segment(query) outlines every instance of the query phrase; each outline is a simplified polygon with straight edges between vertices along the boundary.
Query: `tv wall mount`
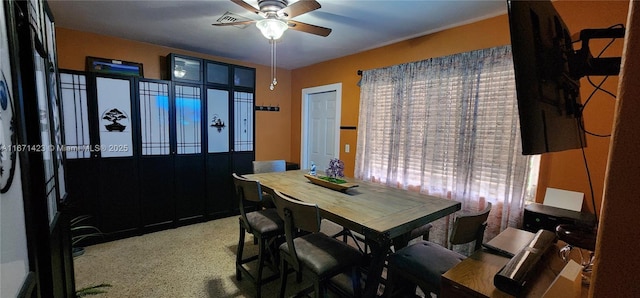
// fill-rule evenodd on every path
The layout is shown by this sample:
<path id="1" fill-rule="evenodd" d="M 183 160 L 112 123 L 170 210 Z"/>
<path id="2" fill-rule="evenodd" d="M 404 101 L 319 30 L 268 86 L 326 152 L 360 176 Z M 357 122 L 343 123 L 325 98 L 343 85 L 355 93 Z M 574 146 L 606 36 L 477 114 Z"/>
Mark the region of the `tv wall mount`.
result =
<path id="1" fill-rule="evenodd" d="M 570 75 L 576 79 L 589 75 L 600 76 L 619 75 L 621 64 L 621 57 L 606 57 L 602 58 L 598 57 L 593 57 L 590 51 L 589 41 L 593 39 L 616 38 L 623 38 L 625 34 L 625 28 L 606 28 L 604 29 L 584 29 L 580 31 L 580 40 L 582 43 L 581 49 L 577 50 L 570 57 Z"/>

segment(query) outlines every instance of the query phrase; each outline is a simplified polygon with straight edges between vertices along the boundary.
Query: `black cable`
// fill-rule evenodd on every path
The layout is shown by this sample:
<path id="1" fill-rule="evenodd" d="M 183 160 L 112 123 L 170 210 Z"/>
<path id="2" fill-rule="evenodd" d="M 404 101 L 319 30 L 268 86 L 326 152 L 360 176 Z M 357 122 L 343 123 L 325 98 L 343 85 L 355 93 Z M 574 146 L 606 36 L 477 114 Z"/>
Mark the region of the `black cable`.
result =
<path id="1" fill-rule="evenodd" d="M 603 89 L 599 87 L 607 80 L 609 76 L 605 76 L 605 78 L 598 84 L 585 101 L 584 105 L 581 107 L 580 112 L 580 118 L 584 117 L 583 116 L 583 112 L 587 105 L 594 95 L 598 90 L 603 90 Z M 587 130 L 584 126 L 584 125 L 583 121 L 578 121 L 578 123 L 581 129 L 587 134 L 597 137 L 609 137 L 612 135 L 610 134 L 599 134 L 593 133 Z"/>
<path id="2" fill-rule="evenodd" d="M 590 84 L 596 89 L 604 92 L 615 99 L 617 99 L 617 96 L 611 92 L 605 89 L 599 87 L 601 84 L 597 86 L 591 81 L 591 77 L 589 76 L 587 76 L 587 79 Z M 607 75 L 605 79 L 609 77 Z"/>
<path id="3" fill-rule="evenodd" d="M 578 119 L 577 118 L 580 128 L 586 133 L 595 136 L 606 136 L 604 135 L 600 135 L 589 132 L 584 128 L 583 121 L 583 112 L 589 102 L 597 91 L 600 90 L 610 95 L 615 99 L 618 98 L 614 94 L 600 87 L 607 80 L 609 76 L 605 76 L 601 82 L 597 85 L 592 82 L 589 76 L 586 76 L 590 84 L 595 87 L 595 88 L 589 96 L 580 110 L 580 115 Z M 586 172 L 590 190 L 591 197 L 591 201 L 594 209 L 594 215 L 596 222 L 596 229 L 598 225 L 598 211 L 595 200 L 595 196 L 591 176 L 584 146 L 583 140 L 580 136 L 580 145 Z M 600 52 L 597 57 L 599 58 L 610 46 L 615 40 L 614 37 Z M 610 27 L 608 29 L 614 28 L 618 26 L 624 28 L 623 24 L 617 24 Z"/>
<path id="4" fill-rule="evenodd" d="M 590 76 L 587 77 L 588 82 L 595 88 L 589 96 L 585 101 L 585 102 L 580 109 L 580 117 L 582 117 L 584 111 L 587 105 L 597 91 L 599 90 L 604 92 L 615 99 L 618 97 L 611 92 L 605 89 L 601 88 L 601 87 L 608 78 L 610 76 L 605 76 L 601 82 L 597 85 L 592 81 Z M 610 137 L 612 134 L 601 134 L 593 133 L 587 130 L 586 129 L 581 121 L 579 121 L 580 128 L 587 134 L 597 137 Z M 608 43 L 600 52 L 595 58 L 600 58 L 605 51 L 610 47 L 617 38 L 612 38 Z M 611 28 L 619 27 L 624 28 L 623 24 L 618 24 L 611 26 L 607 29 L 613 29 Z"/>
<path id="5" fill-rule="evenodd" d="M 596 224 L 596 228 L 598 224 L 598 210 L 595 201 L 595 196 L 593 188 L 593 185 L 591 177 L 587 159 L 582 138 L 578 138 L 580 139 L 581 146 L 581 150 L 585 167 L 589 185 L 591 197 L 592 204 L 594 209 L 594 215 Z"/>

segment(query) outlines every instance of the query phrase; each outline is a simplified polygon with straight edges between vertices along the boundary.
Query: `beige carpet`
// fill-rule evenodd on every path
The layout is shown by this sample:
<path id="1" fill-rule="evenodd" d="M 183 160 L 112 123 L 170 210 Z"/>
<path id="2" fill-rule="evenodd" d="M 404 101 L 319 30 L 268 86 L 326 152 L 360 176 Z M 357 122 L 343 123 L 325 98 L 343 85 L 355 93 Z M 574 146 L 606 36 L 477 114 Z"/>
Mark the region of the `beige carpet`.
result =
<path id="1" fill-rule="evenodd" d="M 231 217 L 125 239 L 86 247 L 85 254 L 74 259 L 76 282 L 76 289 L 103 283 L 112 284 L 107 293 L 90 297 L 169 297 L 173 298 L 184 297 L 255 297 L 255 289 L 248 279 L 235 280 L 235 260 L 238 237 L 238 216 Z M 263 286 L 263 297 L 278 297 L 279 279 Z M 308 285 L 304 280 L 299 285 L 291 274 L 287 288 L 287 296 L 293 295 L 296 291 Z M 252 243 L 253 238 L 248 235 L 245 251 L 252 253 L 257 252 L 257 246 Z"/>

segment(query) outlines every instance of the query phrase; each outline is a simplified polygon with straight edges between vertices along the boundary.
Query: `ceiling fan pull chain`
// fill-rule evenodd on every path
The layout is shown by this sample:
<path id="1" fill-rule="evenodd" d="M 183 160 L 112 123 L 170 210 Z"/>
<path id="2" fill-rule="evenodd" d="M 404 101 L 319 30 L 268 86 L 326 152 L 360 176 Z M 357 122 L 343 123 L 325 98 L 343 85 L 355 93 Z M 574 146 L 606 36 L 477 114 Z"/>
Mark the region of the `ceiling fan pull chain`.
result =
<path id="1" fill-rule="evenodd" d="M 277 85 L 276 74 L 276 40 L 272 38 L 271 40 L 270 38 L 271 50 L 271 72 L 272 80 L 269 86 L 270 90 L 274 90 L 276 83 Z"/>
<path id="2" fill-rule="evenodd" d="M 271 53 L 270 60 L 271 65 L 270 70 L 270 74 L 273 79 L 273 71 L 274 63 L 273 59 L 274 49 L 275 44 L 273 39 L 271 39 L 269 40 L 270 44 L 270 51 L 271 49 L 270 55 Z M 270 87 L 269 85 L 270 90 L 274 90 L 274 86 L 272 82 L 270 82 Z"/>
<path id="3" fill-rule="evenodd" d="M 276 40 L 273 40 L 274 45 L 273 46 L 273 81 L 272 83 L 274 86 L 277 85 L 276 73 L 277 69 L 277 55 Z"/>

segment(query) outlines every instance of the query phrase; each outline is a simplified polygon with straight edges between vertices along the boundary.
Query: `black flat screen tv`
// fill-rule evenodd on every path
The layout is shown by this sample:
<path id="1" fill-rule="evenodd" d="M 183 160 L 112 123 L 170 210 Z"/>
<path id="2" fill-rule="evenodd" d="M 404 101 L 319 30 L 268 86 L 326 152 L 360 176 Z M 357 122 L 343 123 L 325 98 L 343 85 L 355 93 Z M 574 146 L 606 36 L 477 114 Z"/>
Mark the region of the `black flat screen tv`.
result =
<path id="1" fill-rule="evenodd" d="M 579 78 L 571 75 L 570 60 L 574 54 L 571 37 L 568 29 L 550 1 L 521 1 L 507 0 L 508 10 L 519 114 L 522 145 L 522 155 L 532 155 L 580 148 L 586 146 L 585 134 L 582 128 L 580 89 Z"/>

